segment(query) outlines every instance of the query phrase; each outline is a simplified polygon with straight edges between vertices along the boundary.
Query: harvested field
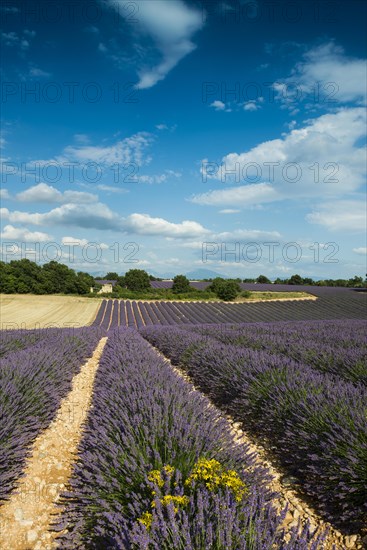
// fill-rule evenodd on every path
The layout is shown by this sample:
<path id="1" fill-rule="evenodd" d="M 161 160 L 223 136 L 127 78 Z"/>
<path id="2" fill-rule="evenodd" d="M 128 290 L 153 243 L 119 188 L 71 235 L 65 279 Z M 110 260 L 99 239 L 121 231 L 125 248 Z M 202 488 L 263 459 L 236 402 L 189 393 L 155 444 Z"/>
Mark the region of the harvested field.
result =
<path id="1" fill-rule="evenodd" d="M 71 326 L 83 326 L 91 324 L 93 322 L 101 302 L 100 299 L 91 299 L 73 296 L 45 295 L 9 295 L 1 294 L 0 299 L 1 321 L 0 329 L 23 329 L 46 328 L 50 326 L 64 327 Z"/>

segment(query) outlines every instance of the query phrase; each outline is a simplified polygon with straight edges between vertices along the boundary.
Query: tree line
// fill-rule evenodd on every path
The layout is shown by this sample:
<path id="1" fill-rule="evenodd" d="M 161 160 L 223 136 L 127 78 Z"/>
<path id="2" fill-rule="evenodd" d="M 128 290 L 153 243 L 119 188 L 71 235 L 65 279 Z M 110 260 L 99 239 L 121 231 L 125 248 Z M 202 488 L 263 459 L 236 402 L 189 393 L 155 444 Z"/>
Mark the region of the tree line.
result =
<path id="1" fill-rule="evenodd" d="M 63 264 L 56 261 L 51 261 L 41 266 L 27 259 L 13 260 L 8 263 L 0 261 L 0 293 L 10 294 L 14 293 L 23 294 L 29 293 L 36 294 L 70 294 L 89 295 L 92 287 L 96 291 L 102 287 L 98 284 L 98 280 L 89 274 L 81 271 L 76 271 Z M 107 273 L 103 279 L 116 281 L 113 294 L 117 295 L 125 290 L 133 292 L 148 292 L 152 290 L 150 284 L 152 280 L 161 280 L 140 269 L 131 269 L 124 276 L 114 272 Z M 248 283 L 270 284 L 271 282 L 266 276 L 261 275 L 255 279 L 224 279 L 219 277 L 206 280 L 211 283 L 206 291 L 215 293 L 222 300 L 230 300 L 235 298 L 241 290 L 239 284 L 243 282 Z M 309 278 L 304 278 L 296 274 L 287 279 L 276 279 L 273 284 L 309 285 L 326 286 L 339 286 L 359 288 L 365 287 L 366 283 L 362 277 L 356 276 L 350 279 L 346 279 L 315 281 Z M 189 279 L 183 275 L 177 275 L 173 280 L 172 292 L 176 294 L 184 294 L 196 292 L 204 292 L 191 288 Z"/>

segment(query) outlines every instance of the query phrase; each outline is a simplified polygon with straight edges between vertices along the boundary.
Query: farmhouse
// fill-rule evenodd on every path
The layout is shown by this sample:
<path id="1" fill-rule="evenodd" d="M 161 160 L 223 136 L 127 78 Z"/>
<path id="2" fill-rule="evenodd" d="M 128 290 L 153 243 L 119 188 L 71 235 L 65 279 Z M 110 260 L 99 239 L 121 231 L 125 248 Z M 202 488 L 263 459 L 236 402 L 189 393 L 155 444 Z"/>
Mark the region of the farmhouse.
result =
<path id="1" fill-rule="evenodd" d="M 102 286 L 102 288 L 96 292 L 98 293 L 96 294 L 109 293 L 113 292 L 113 287 L 117 284 L 117 280 L 101 280 L 95 279 L 95 283 Z M 91 288 L 91 292 L 94 292 L 94 288 Z"/>

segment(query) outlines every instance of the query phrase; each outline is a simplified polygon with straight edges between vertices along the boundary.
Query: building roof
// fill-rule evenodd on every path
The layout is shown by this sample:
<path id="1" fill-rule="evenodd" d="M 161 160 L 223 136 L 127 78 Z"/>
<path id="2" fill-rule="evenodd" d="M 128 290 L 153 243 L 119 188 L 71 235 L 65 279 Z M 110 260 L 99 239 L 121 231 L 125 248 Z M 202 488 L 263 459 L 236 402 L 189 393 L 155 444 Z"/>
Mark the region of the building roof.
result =
<path id="1" fill-rule="evenodd" d="M 95 283 L 102 285 L 111 284 L 113 286 L 114 286 L 118 283 L 117 282 L 116 280 L 105 280 L 95 279 Z"/>

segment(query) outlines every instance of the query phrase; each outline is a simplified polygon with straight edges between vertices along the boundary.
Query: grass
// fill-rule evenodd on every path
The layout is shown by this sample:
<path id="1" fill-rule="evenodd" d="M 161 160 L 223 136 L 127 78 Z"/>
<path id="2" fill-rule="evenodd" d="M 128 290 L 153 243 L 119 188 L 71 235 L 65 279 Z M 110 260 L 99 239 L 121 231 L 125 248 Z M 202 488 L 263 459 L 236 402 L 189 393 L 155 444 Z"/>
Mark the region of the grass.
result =
<path id="1" fill-rule="evenodd" d="M 193 289 L 186 293 L 175 294 L 171 289 L 152 289 L 140 292 L 136 292 L 125 289 L 118 294 L 101 294 L 97 296 L 100 298 L 111 298 L 128 300 L 161 301 L 159 300 L 172 301 L 196 301 L 221 302 L 214 292 L 206 290 L 202 291 Z M 266 292 L 254 291 L 245 293 L 250 296 L 244 296 L 240 293 L 234 301 L 238 303 L 260 300 L 287 299 L 313 297 L 309 294 L 304 292 Z M 90 295 L 90 297 L 95 297 L 95 295 Z"/>
<path id="2" fill-rule="evenodd" d="M 257 291 L 251 291 L 249 297 L 243 297 L 240 295 L 236 298 L 235 302 L 245 302 L 257 300 L 267 300 L 282 299 L 305 298 L 309 298 L 313 297 L 311 294 L 303 292 L 279 292 L 273 291 L 275 292 L 269 291 L 265 292 Z"/>

